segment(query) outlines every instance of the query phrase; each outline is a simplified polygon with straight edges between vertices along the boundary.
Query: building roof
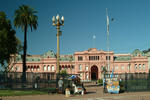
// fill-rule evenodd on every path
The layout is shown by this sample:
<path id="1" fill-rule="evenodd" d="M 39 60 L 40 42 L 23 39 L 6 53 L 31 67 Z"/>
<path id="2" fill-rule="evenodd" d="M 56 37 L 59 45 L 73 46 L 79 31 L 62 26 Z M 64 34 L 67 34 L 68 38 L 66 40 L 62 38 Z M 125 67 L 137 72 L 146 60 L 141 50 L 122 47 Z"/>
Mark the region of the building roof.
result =
<path id="1" fill-rule="evenodd" d="M 141 56 L 145 56 L 145 54 L 141 51 L 138 49 L 137 49 L 133 51 L 132 56 L 135 57 L 140 55 Z"/>
<path id="2" fill-rule="evenodd" d="M 126 61 L 131 60 L 131 56 L 115 56 L 114 59 L 116 61 Z"/>
<path id="3" fill-rule="evenodd" d="M 126 61 L 131 60 L 131 57 L 146 56 L 150 56 L 150 52 L 144 53 L 138 49 L 135 50 L 131 53 L 133 54 L 114 54 L 114 61 Z M 26 61 L 31 62 L 36 62 L 41 61 L 42 58 L 55 58 L 56 60 L 56 54 L 51 50 L 41 55 L 27 55 Z M 74 55 L 60 55 L 60 61 L 75 61 L 75 59 Z M 100 51 L 95 48 L 91 48 L 91 49 L 81 52 L 75 52 L 75 54 L 78 53 L 76 54 L 80 53 L 78 54 L 82 53 L 80 54 L 84 53 L 83 54 L 86 52 L 94 52 L 92 53 L 97 52 L 99 53 L 104 52 L 106 51 L 101 50 Z M 16 60 L 17 61 L 21 61 L 22 59 L 21 55 L 17 55 Z"/>
<path id="4" fill-rule="evenodd" d="M 75 59 L 73 55 L 61 55 L 60 57 L 60 61 L 74 61 Z"/>
<path id="5" fill-rule="evenodd" d="M 41 55 L 42 57 L 47 58 L 56 58 L 56 54 L 51 50 Z"/>

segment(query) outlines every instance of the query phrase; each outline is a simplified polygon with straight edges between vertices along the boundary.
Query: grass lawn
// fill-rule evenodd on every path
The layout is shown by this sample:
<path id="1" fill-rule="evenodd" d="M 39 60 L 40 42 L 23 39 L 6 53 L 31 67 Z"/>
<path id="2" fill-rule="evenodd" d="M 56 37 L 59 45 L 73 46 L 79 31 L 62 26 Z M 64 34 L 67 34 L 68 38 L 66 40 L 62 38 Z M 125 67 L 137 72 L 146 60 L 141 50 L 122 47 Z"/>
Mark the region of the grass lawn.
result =
<path id="1" fill-rule="evenodd" d="M 0 96 L 14 96 L 27 95 L 37 95 L 48 94 L 48 93 L 46 90 L 44 93 L 44 91 L 30 90 L 0 90 Z"/>

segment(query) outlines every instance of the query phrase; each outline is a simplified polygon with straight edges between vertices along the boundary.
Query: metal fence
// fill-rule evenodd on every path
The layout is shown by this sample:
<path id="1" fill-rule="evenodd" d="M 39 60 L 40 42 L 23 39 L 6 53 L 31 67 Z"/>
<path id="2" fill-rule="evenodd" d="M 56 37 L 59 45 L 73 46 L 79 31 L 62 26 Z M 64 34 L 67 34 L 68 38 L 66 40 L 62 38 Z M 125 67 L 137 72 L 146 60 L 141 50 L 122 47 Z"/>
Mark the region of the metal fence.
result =
<path id="1" fill-rule="evenodd" d="M 56 86 L 56 74 L 52 73 L 37 73 L 27 72 L 26 75 L 26 80 L 24 83 L 22 80 L 22 73 L 20 72 L 0 72 L 0 89 L 26 89 L 47 88 L 53 87 L 54 89 Z"/>
<path id="2" fill-rule="evenodd" d="M 128 92 L 137 91 L 150 91 L 150 73 L 126 73 L 122 74 L 112 74 L 114 75 L 110 74 L 104 74 L 106 75 L 103 77 L 107 78 L 111 78 L 119 80 L 121 85 L 123 86 L 124 90 L 124 91 Z"/>

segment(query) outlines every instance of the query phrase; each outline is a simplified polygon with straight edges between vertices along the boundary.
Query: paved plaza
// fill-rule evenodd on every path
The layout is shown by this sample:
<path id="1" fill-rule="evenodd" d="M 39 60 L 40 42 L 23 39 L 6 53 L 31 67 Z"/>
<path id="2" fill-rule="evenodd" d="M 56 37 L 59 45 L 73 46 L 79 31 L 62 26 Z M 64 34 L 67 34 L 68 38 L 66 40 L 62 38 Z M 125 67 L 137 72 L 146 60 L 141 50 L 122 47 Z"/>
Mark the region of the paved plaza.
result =
<path id="1" fill-rule="evenodd" d="M 103 92 L 103 88 L 101 87 L 89 87 L 85 88 L 87 89 L 87 94 L 83 95 L 84 96 L 80 95 L 74 95 L 70 97 L 65 97 L 65 95 L 59 94 L 39 95 L 22 96 L 4 97 L 0 97 L 0 99 L 5 100 L 150 100 L 150 92 L 131 92 L 127 93 L 115 94 L 110 94 L 108 93 L 104 94 Z"/>

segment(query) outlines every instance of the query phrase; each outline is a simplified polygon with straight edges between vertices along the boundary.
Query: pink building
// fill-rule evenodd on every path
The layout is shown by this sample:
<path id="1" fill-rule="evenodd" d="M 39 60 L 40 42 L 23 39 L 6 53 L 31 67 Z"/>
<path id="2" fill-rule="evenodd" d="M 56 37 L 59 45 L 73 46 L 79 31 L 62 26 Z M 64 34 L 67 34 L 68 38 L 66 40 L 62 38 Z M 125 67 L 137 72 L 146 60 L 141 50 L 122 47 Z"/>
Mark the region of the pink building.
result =
<path id="1" fill-rule="evenodd" d="M 70 74 L 80 74 L 80 78 L 83 80 L 91 80 L 104 78 L 103 77 L 104 67 L 107 71 L 109 70 L 107 66 L 110 65 L 110 72 L 119 73 L 149 73 L 148 62 L 148 57 L 142 52 L 138 50 L 136 50 L 131 54 L 114 54 L 113 50 L 109 52 L 101 50 L 97 50 L 96 48 L 91 48 L 91 49 L 84 51 L 79 52 L 75 52 L 74 55 L 61 55 L 60 58 L 60 68 L 61 70 L 65 70 Z M 53 51 L 49 51 L 41 55 L 28 55 L 27 58 L 27 72 L 42 73 L 56 73 L 56 56 L 54 52 Z M 12 72 L 13 71 L 18 72 L 22 72 L 22 64 L 21 55 L 17 55 L 16 58 L 16 60 L 13 60 L 10 66 Z"/>

